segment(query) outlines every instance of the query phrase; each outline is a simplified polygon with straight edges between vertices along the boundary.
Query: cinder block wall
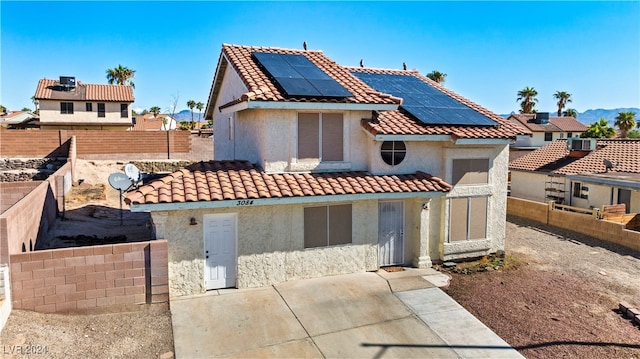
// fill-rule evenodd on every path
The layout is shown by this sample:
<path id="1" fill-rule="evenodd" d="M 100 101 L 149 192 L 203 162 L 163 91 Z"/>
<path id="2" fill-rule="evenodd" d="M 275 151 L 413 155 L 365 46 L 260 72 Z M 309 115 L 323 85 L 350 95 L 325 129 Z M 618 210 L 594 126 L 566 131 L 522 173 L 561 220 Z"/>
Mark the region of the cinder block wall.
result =
<path id="1" fill-rule="evenodd" d="M 560 210 L 550 210 L 548 204 L 509 197 L 507 204 L 507 214 L 516 216 L 533 220 L 542 223 L 569 230 L 594 237 L 604 241 L 618 244 L 640 252 L 640 232 L 628 229 L 626 229 L 624 224 L 603 220 L 598 220 L 591 215 Z"/>
<path id="2" fill-rule="evenodd" d="M 539 222 L 543 223 L 547 223 L 548 219 L 548 204 L 539 202 L 533 201 L 512 197 L 507 197 L 507 210 L 508 214 L 524 218 L 527 218 Z"/>
<path id="3" fill-rule="evenodd" d="M 0 214 L 4 212 L 24 197 L 42 182 L 38 181 L 33 181 L 31 182 L 0 182 Z"/>
<path id="4" fill-rule="evenodd" d="M 107 160 L 111 159 L 128 160 L 151 159 L 189 159 L 191 152 L 191 137 L 189 131 L 111 131 L 89 130 L 40 130 L 36 131 L 12 130 L 0 128 L 0 153 L 2 157 L 44 157 L 48 156 L 65 157 L 69 152 L 70 139 L 75 136 L 75 149 L 77 157 L 83 159 Z M 213 144 L 211 140 L 211 154 L 213 151 Z"/>
<path id="5" fill-rule="evenodd" d="M 11 255 L 11 284 L 13 308 L 46 312 L 82 311 L 102 307 L 135 304 L 168 302 L 167 240 L 161 240 L 142 242 L 48 250 Z"/>

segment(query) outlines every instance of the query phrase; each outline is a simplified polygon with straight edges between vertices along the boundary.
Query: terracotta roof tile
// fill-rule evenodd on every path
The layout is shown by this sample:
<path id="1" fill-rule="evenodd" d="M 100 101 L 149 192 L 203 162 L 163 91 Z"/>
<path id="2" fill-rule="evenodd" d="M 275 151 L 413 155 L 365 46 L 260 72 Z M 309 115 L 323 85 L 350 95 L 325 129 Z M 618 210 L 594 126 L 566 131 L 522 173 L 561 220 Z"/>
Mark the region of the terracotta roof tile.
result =
<path id="1" fill-rule="evenodd" d="M 543 147 L 525 155 L 511 162 L 508 167 L 513 170 L 542 171 L 563 174 L 593 174 L 605 172 L 604 159 L 611 161 L 615 165 L 613 172 L 640 173 L 640 140 L 622 139 L 597 140 L 596 149 L 583 157 L 569 157 L 570 152 L 567 147 L 567 140 L 557 140 Z"/>
<path id="2" fill-rule="evenodd" d="M 534 122 L 535 116 L 534 114 L 513 114 L 509 116 L 508 120 L 513 120 L 533 132 L 583 132 L 587 130 L 587 126 L 581 123 L 572 117 L 549 117 L 549 123 L 545 124 L 538 124 Z"/>
<path id="3" fill-rule="evenodd" d="M 422 172 L 404 175 L 378 176 L 363 172 L 305 173 L 268 174 L 246 161 L 211 161 L 198 163 L 147 184 L 129 193 L 125 200 L 129 204 L 179 203 L 188 202 L 292 197 L 319 196 L 346 194 L 425 192 L 448 192 L 452 187 L 441 179 Z"/>
<path id="4" fill-rule="evenodd" d="M 385 111 L 378 113 L 376 118 L 369 120 L 363 120 L 362 126 L 374 135 L 449 135 L 459 138 L 514 138 L 518 135 L 530 134 L 530 131 L 514 124 L 489 110 L 454 92 L 414 70 L 401 70 L 348 67 L 349 71 L 368 73 L 413 76 L 425 82 L 441 92 L 498 123 L 498 126 L 469 126 L 429 125 L 421 122 L 403 110 Z"/>
<path id="5" fill-rule="evenodd" d="M 287 49 L 270 47 L 255 47 L 224 44 L 222 48 L 222 54 L 237 73 L 248 90 L 238 99 L 227 104 L 220 104 L 224 107 L 249 100 L 275 101 L 314 102 L 360 103 L 373 104 L 397 104 L 400 100 L 375 91 L 351 74 L 346 68 L 339 65 L 324 55 L 323 51 Z M 252 52 L 262 52 L 286 54 L 296 54 L 304 56 L 353 94 L 353 97 L 341 98 L 290 97 L 281 93 L 275 82 L 265 73 L 261 69 L 251 56 Z"/>
<path id="6" fill-rule="evenodd" d="M 44 78 L 39 81 L 34 98 L 40 100 L 58 100 L 81 101 L 94 101 L 117 102 L 134 102 L 134 96 L 132 87 L 128 85 L 113 85 L 91 84 L 86 84 L 78 82 L 76 88 L 72 91 L 62 91 L 58 80 L 48 79 Z"/>

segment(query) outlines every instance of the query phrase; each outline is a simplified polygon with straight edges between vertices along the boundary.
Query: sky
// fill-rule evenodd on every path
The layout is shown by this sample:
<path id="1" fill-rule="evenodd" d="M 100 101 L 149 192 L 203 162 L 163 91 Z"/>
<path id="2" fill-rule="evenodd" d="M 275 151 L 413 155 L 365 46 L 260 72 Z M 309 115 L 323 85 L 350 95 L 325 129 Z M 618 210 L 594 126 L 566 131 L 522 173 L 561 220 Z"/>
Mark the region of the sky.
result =
<path id="1" fill-rule="evenodd" d="M 320 50 L 341 65 L 357 66 L 362 58 L 366 67 L 401 68 L 403 62 L 424 74 L 437 70 L 447 74 L 445 86 L 498 114 L 518 112 L 517 92 L 528 85 L 538 91 L 537 111 L 557 112 L 555 91 L 569 91 L 574 101 L 567 106 L 580 112 L 599 108 L 640 107 L 640 1 L 614 2 L 481 2 L 364 2 L 212 2 L 127 1 L 109 2 L 27 2 L 2 0 L 0 4 L 0 103 L 11 110 L 35 107 L 31 101 L 39 79 L 72 76 L 84 83 L 107 84 L 106 70 L 121 65 L 135 70 L 134 109 L 141 110 L 156 106 L 168 113 L 177 99 L 177 110 L 186 109 L 189 99 L 206 104 L 223 43 L 301 49 L 305 40 L 309 49 Z"/>

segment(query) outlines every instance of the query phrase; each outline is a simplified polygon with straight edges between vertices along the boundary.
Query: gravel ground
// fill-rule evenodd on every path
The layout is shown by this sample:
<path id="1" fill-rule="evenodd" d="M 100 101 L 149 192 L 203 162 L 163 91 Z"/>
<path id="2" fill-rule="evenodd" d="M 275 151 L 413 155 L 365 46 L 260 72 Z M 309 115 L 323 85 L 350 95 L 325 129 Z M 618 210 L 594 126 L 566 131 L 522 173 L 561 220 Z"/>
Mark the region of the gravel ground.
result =
<path id="1" fill-rule="evenodd" d="M 448 293 L 527 358 L 640 358 L 640 328 L 616 312 L 620 300 L 640 309 L 640 253 L 636 252 L 586 236 L 510 216 L 507 225 L 506 253 L 510 266 L 503 270 L 466 274 L 453 274 Z"/>
<path id="2" fill-rule="evenodd" d="M 133 312 L 124 312 L 97 314 L 43 314 L 29 311 L 13 310 L 0 336 L 0 358 L 59 358 L 63 359 L 108 358 L 159 358 L 168 359 L 173 357 L 173 338 L 170 312 L 167 305 L 146 305 Z"/>

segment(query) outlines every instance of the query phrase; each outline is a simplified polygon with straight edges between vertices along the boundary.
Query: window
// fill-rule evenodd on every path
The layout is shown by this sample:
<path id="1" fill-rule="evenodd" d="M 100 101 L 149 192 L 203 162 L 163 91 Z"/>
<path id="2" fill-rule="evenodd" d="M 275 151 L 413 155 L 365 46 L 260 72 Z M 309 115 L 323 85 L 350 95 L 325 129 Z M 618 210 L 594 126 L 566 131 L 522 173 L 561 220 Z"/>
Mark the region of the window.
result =
<path id="1" fill-rule="evenodd" d="M 544 141 L 552 141 L 553 139 L 553 133 L 551 132 L 545 132 L 544 137 Z"/>
<path id="2" fill-rule="evenodd" d="M 343 115 L 332 113 L 300 113 L 298 116 L 298 160 L 343 161 Z"/>
<path id="3" fill-rule="evenodd" d="M 576 181 L 573 185 L 573 197 L 578 197 L 579 199 L 581 192 L 581 183 L 577 182 Z"/>
<path id="4" fill-rule="evenodd" d="M 404 141 L 386 141 L 382 143 L 381 150 L 381 156 L 384 162 L 392 166 L 400 164 L 404 159 L 406 155 L 406 147 Z"/>
<path id="5" fill-rule="evenodd" d="M 572 132 L 568 132 L 567 134 L 567 138 L 572 138 L 573 136 Z"/>
<path id="6" fill-rule="evenodd" d="M 128 113 L 128 105 L 126 104 L 122 104 L 120 105 L 121 117 L 124 118 L 125 118 L 129 116 Z"/>
<path id="7" fill-rule="evenodd" d="M 482 239 L 486 238 L 487 222 L 487 211 L 488 197 L 469 197 L 467 198 L 456 198 L 450 199 L 449 208 L 450 219 L 449 234 L 449 242 L 468 240 Z"/>
<path id="8" fill-rule="evenodd" d="M 60 105 L 60 110 L 61 114 L 73 114 L 74 112 L 73 103 L 71 102 L 61 102 Z"/>
<path id="9" fill-rule="evenodd" d="M 454 185 L 483 184 L 487 184 L 488 182 L 489 159 L 453 159 L 452 180 Z"/>
<path id="10" fill-rule="evenodd" d="M 341 205 L 336 205 L 312 207 L 304 208 L 304 247 L 309 248 L 329 246 L 352 243 L 352 208 L 351 204 L 345 204 Z"/>
<path id="11" fill-rule="evenodd" d="M 93 111 L 92 108 L 92 103 L 86 103 L 86 110 L 87 112 L 91 112 Z"/>
<path id="12" fill-rule="evenodd" d="M 97 106 L 98 113 L 98 117 L 105 117 L 105 103 L 98 103 Z"/>
<path id="13" fill-rule="evenodd" d="M 573 197 L 579 198 L 588 199 L 588 194 L 589 188 L 585 186 L 582 186 L 582 184 L 578 182 L 574 182 L 573 187 Z"/>
<path id="14" fill-rule="evenodd" d="M 560 137 L 558 138 L 563 139 L 565 134 L 564 133 L 560 133 Z"/>

